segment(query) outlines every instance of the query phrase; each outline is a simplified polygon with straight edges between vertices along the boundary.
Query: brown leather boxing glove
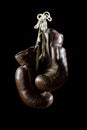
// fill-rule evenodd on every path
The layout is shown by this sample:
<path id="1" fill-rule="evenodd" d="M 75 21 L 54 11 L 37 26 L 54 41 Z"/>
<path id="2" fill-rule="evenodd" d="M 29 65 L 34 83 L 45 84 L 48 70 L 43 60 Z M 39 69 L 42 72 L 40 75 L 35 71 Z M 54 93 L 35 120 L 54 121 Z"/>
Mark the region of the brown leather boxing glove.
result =
<path id="1" fill-rule="evenodd" d="M 15 57 L 18 62 L 20 65 L 20 66 L 16 71 L 15 75 L 15 79 L 18 91 L 23 101 L 29 106 L 36 108 L 45 108 L 50 106 L 53 102 L 53 95 L 49 92 L 57 90 L 62 87 L 66 79 L 68 74 L 68 70 L 66 53 L 65 49 L 62 47 L 63 41 L 63 35 L 57 32 L 56 30 L 52 29 L 47 29 L 44 36 L 45 42 L 45 56 L 43 60 L 42 58 L 39 62 L 38 70 L 36 70 L 36 51 L 34 47 L 31 47 L 16 54 Z"/>
<path id="2" fill-rule="evenodd" d="M 49 92 L 45 92 L 41 93 L 43 92 L 37 90 L 35 84 L 36 71 L 35 60 L 35 54 L 34 47 L 31 47 L 27 49 L 19 52 L 15 55 L 15 59 L 17 60 L 20 65 L 20 66 L 16 71 L 15 75 L 15 79 L 18 91 L 20 96 L 24 103 L 31 107 L 36 108 L 45 108 L 49 107 L 52 103 L 53 101 L 53 97 L 51 93 Z"/>
<path id="3" fill-rule="evenodd" d="M 68 73 L 68 68 L 67 61 L 66 52 L 64 48 L 62 47 L 63 41 L 64 38 L 62 34 L 58 33 L 56 30 L 52 29 L 48 29 L 45 33 L 45 41 L 46 41 L 45 45 L 46 53 L 46 57 L 47 61 L 44 61 L 48 63 L 46 63 L 46 67 L 42 74 L 38 75 L 35 79 L 35 83 L 38 89 L 39 88 L 40 90 L 47 91 L 53 91 L 57 90 L 62 87 L 67 77 Z"/>

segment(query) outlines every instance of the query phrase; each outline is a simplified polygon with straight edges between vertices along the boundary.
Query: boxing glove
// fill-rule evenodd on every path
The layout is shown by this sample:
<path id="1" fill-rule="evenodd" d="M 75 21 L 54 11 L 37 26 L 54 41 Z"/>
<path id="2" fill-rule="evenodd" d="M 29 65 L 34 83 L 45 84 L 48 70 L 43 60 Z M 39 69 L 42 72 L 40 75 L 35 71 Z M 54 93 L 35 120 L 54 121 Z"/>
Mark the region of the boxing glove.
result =
<path id="1" fill-rule="evenodd" d="M 68 75 L 68 65 L 67 61 L 66 52 L 64 48 L 62 47 L 64 38 L 63 35 L 56 31 L 57 30 L 52 29 L 48 29 L 45 33 L 45 46 L 47 61 L 44 62 L 47 62 L 46 65 L 45 69 L 42 74 L 39 74 L 35 79 L 35 83 L 38 89 L 45 91 L 54 91 L 60 89 L 63 85 Z"/>
<path id="2" fill-rule="evenodd" d="M 38 88 L 37 90 L 34 82 L 36 76 L 35 63 L 35 54 L 34 47 L 31 47 L 29 48 L 19 52 L 15 55 L 15 59 L 17 60 L 20 65 L 20 67 L 18 67 L 15 73 L 15 80 L 18 91 L 21 98 L 25 104 L 31 107 L 36 108 L 45 108 L 49 107 L 52 103 L 53 101 L 53 97 L 51 93 L 49 92 L 44 92 L 38 91 Z"/>
<path id="3" fill-rule="evenodd" d="M 44 35 L 45 47 L 45 57 L 39 60 L 38 70 L 36 70 L 36 56 L 37 50 L 35 50 L 35 47 L 29 47 L 29 48 L 19 52 L 15 55 L 15 58 L 20 65 L 20 66 L 16 71 L 15 75 L 15 79 L 18 91 L 22 100 L 23 100 L 25 104 L 34 108 L 46 108 L 50 106 L 53 102 L 53 95 L 50 93 L 53 91 L 60 89 L 63 85 L 68 75 L 68 66 L 66 52 L 64 48 L 62 47 L 64 38 L 62 34 L 53 29 L 47 29 Z M 40 49 L 41 51 L 41 48 Z"/>

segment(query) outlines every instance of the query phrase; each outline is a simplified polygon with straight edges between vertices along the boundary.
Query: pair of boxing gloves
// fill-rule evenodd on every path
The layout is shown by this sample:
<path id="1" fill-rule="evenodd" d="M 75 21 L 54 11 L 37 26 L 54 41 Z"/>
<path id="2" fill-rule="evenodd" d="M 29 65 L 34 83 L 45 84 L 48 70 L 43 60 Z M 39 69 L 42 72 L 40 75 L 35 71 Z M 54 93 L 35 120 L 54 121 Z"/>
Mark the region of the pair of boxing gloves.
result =
<path id="1" fill-rule="evenodd" d="M 46 108 L 50 106 L 53 102 L 53 96 L 51 92 L 59 89 L 63 86 L 65 81 L 66 81 L 68 74 L 68 65 L 67 61 L 66 52 L 64 48 L 62 47 L 64 39 L 63 35 L 56 31 L 56 30 L 50 28 L 46 30 L 45 35 L 45 56 L 44 60 L 39 60 L 38 70 L 36 70 L 36 51 L 34 47 L 29 47 L 29 48 L 19 52 L 15 55 L 15 58 L 20 65 L 17 69 L 15 75 L 15 80 L 18 91 L 21 98 L 24 103 L 31 107 L 36 108 Z"/>

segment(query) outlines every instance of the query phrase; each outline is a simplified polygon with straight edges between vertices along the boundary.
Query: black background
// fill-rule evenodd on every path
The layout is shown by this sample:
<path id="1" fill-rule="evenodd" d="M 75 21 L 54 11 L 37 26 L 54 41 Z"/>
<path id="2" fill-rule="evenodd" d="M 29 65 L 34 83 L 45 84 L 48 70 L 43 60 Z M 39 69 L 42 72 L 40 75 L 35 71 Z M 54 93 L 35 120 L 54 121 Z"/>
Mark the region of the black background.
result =
<path id="1" fill-rule="evenodd" d="M 1 95 L 2 103 L 1 107 L 3 111 L 3 116 L 1 117 L 4 117 L 3 121 L 8 120 L 14 124 L 14 127 L 18 122 L 21 126 L 25 121 L 27 125 L 37 121 L 37 126 L 39 125 L 39 121 L 40 123 L 46 126 L 47 124 L 51 125 L 50 121 L 48 120 L 57 122 L 59 120 L 65 120 L 74 117 L 74 121 L 75 120 L 81 115 L 81 106 L 83 106 L 83 102 L 82 98 L 83 92 L 80 91 L 82 86 L 81 77 L 81 62 L 80 62 L 82 54 L 82 40 L 81 42 L 82 31 L 81 29 L 83 28 L 80 23 L 80 20 L 83 19 L 83 14 L 81 10 L 80 11 L 80 6 L 77 4 L 67 3 L 70 5 L 64 4 L 58 4 L 57 8 L 56 5 L 53 7 L 49 5 L 46 7 L 47 6 L 42 7 L 40 6 L 32 7 L 32 5 L 26 6 L 21 5 L 19 4 L 18 6 L 13 4 L 12 5 L 7 7 L 3 16 L 2 25 L 3 30 L 2 34 L 5 34 L 2 38 L 1 57 L 1 66 L 2 76 L 1 76 L 4 80 L 2 86 L 2 90 Z M 35 43 L 37 36 L 37 30 L 34 29 L 34 26 L 37 22 L 37 17 L 36 19 L 37 14 L 42 13 L 45 11 L 49 11 L 53 19 L 53 21 L 48 23 L 48 26 L 53 28 L 55 29 L 64 35 L 64 43 L 63 47 L 65 47 L 67 54 L 69 73 L 68 79 L 67 80 L 63 88 L 59 91 L 54 92 L 54 102 L 52 106 L 44 110 L 40 110 L 31 108 L 25 105 L 21 100 L 17 91 L 14 78 L 16 69 L 19 65 L 16 61 L 14 57 L 17 52 L 21 50 L 23 50 L 29 47 L 30 46 L 35 45 Z M 80 110 L 80 115 L 79 113 Z"/>

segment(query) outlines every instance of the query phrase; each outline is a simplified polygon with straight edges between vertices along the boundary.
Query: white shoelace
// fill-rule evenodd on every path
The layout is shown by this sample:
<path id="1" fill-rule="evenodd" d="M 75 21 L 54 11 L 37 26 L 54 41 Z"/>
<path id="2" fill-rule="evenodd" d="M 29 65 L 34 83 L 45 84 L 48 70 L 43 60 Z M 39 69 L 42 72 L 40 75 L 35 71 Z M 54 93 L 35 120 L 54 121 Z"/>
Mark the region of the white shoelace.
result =
<path id="1" fill-rule="evenodd" d="M 38 32 L 37 43 L 36 41 L 37 45 L 39 41 L 40 43 L 40 37 L 43 31 L 44 33 L 47 29 L 47 19 L 50 23 L 52 20 L 52 19 L 49 12 L 46 11 L 42 14 L 38 14 L 37 16 L 38 22 L 37 23 L 34 27 L 34 29 L 39 29 Z"/>
<path id="2" fill-rule="evenodd" d="M 46 11 L 42 14 L 38 14 L 37 16 L 38 22 L 37 23 L 34 27 L 34 29 L 39 29 L 38 32 L 37 40 L 35 46 L 35 50 L 37 47 L 36 58 L 36 71 L 38 69 L 39 59 L 40 59 L 45 56 L 45 46 L 44 39 L 42 42 L 42 52 L 43 53 L 39 54 L 40 53 L 39 46 L 39 42 L 41 42 L 41 38 L 40 40 L 41 35 L 45 34 L 45 30 L 46 31 L 48 27 L 47 26 L 47 19 L 50 23 L 52 20 L 52 19 L 49 12 L 47 11 Z"/>

